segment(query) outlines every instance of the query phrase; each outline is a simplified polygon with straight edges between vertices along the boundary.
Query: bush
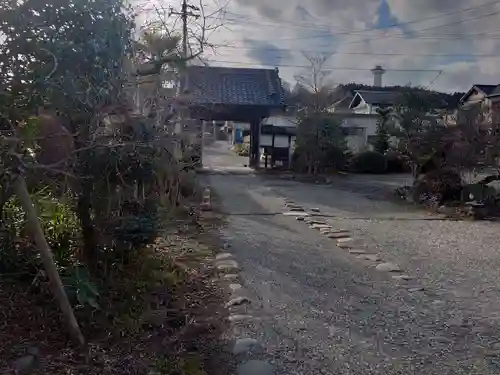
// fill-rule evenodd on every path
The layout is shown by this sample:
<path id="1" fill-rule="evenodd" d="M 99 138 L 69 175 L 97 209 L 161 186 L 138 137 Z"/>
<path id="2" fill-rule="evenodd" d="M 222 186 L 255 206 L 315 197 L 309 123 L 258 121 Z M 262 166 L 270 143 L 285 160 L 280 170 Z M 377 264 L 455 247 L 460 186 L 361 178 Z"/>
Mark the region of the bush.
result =
<path id="1" fill-rule="evenodd" d="M 145 202 L 131 201 L 124 202 L 122 208 L 122 216 L 118 218 L 115 223 L 115 228 L 113 228 L 114 251 L 120 253 L 119 257 L 121 257 L 124 263 L 128 262 L 136 252 L 140 252 L 144 246 L 153 242 L 157 236 L 160 229 L 160 215 L 158 203 L 155 199 L 146 199 Z"/>
<path id="2" fill-rule="evenodd" d="M 42 265 L 39 252 L 27 230 L 27 224 L 25 215 L 17 199 L 13 196 L 4 205 L 0 222 L 0 273 L 16 273 L 22 276 L 28 276 L 36 274 Z M 53 253 L 56 262 L 59 267 L 66 267 L 73 262 L 78 244 L 79 228 L 77 217 L 68 203 L 54 197 L 46 189 L 32 193 L 31 198 L 39 213 L 39 217 L 47 242 Z"/>
<path id="3" fill-rule="evenodd" d="M 385 173 L 387 169 L 387 164 L 386 159 L 384 155 L 375 151 L 366 151 L 358 154 L 354 156 L 351 160 L 350 165 L 353 171 L 360 173 L 367 173 L 378 174 Z"/>
<path id="4" fill-rule="evenodd" d="M 346 166 L 348 160 L 348 156 L 342 148 L 334 146 L 330 146 L 327 150 L 324 151 L 323 159 L 321 162 L 323 169 L 332 169 L 335 171 L 344 170 Z"/>
<path id="5" fill-rule="evenodd" d="M 411 172 L 411 168 L 408 160 L 406 156 L 397 151 L 388 151 L 385 155 L 387 166 L 386 173 L 407 173 Z"/>

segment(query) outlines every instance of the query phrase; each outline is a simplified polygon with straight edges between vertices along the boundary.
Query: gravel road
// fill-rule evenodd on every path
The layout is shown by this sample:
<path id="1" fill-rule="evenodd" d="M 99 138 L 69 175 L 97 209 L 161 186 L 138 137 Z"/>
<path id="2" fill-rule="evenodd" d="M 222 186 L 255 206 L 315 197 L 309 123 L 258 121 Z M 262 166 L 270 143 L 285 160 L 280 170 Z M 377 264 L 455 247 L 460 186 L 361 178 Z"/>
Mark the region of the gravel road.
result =
<path id="1" fill-rule="evenodd" d="M 393 203 L 384 198 L 395 180 L 363 177 L 340 177 L 330 185 L 313 185 L 253 175 L 249 170 L 248 174 L 206 175 L 202 176 L 218 193 L 229 223 L 223 234 L 228 238 L 232 251 L 241 265 L 244 285 L 256 302 L 247 311 L 256 319 L 238 326 L 238 335 L 258 338 L 264 343 L 269 359 L 278 369 L 277 374 L 427 374 L 500 374 L 500 269 L 500 225 L 495 223 L 447 221 L 407 206 Z M 375 270 L 376 263 L 359 258 L 336 246 L 335 242 L 291 217 L 283 216 L 285 196 L 307 209 L 317 208 L 331 227 L 350 230 L 357 248 L 380 256 L 383 260 L 398 264 L 405 273 L 416 278 L 408 281 L 396 280 L 388 273 Z M 229 172 L 235 160 L 228 150 L 227 144 L 216 143 L 206 150 L 206 165 L 220 165 Z"/>

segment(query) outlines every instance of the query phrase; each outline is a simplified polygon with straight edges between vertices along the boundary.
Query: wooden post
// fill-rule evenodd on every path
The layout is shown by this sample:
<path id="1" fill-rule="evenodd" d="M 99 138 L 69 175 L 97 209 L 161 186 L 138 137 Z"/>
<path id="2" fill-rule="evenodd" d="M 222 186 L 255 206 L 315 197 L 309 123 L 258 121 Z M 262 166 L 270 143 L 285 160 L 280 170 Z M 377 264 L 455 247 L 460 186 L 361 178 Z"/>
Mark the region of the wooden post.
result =
<path id="1" fill-rule="evenodd" d="M 249 156 L 250 160 L 249 163 L 251 167 L 258 167 L 259 163 L 260 144 L 259 140 L 260 136 L 260 119 L 253 119 L 250 124 L 250 149 Z"/>
<path id="2" fill-rule="evenodd" d="M 39 248 L 43 264 L 49 278 L 51 289 L 58 303 L 62 313 L 67 323 L 70 335 L 76 344 L 84 346 L 85 342 L 72 308 L 65 291 L 56 266 L 54 261 L 52 252 L 46 240 L 35 209 L 32 202 L 27 189 L 26 183 L 23 177 L 19 176 L 16 180 L 14 186 L 14 190 L 20 202 L 22 207 L 26 214 L 27 221 L 32 233 L 36 245 Z"/>
<path id="3" fill-rule="evenodd" d="M 274 168 L 275 166 L 275 128 L 276 127 L 272 126 L 272 138 L 271 155 L 271 168 Z M 267 162 L 267 159 L 266 160 Z"/>

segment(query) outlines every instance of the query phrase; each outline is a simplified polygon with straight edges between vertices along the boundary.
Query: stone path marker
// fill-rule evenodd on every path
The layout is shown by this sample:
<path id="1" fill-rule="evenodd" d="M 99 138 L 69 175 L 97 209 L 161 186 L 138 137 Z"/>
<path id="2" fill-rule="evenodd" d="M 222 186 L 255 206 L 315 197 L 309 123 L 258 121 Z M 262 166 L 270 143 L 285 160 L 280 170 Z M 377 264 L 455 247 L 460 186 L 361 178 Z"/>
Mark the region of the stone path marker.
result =
<path id="1" fill-rule="evenodd" d="M 404 275 L 393 275 L 392 278 L 396 280 L 402 280 L 407 281 L 412 280 L 415 278 L 413 277 L 408 275 L 402 274 Z"/>
<path id="2" fill-rule="evenodd" d="M 232 322 L 238 322 L 246 320 L 248 320 L 252 319 L 252 316 L 250 315 L 234 314 L 236 315 L 230 315 L 228 318 L 229 321 Z"/>
<path id="3" fill-rule="evenodd" d="M 328 236 L 328 238 L 335 239 L 346 238 L 350 237 L 350 234 L 347 232 L 339 232 L 337 233 L 330 233 Z"/>
<path id="4" fill-rule="evenodd" d="M 408 292 L 413 293 L 421 291 L 424 291 L 424 288 L 422 287 L 412 287 L 414 288 L 410 288 L 409 287 Z"/>
<path id="5" fill-rule="evenodd" d="M 239 267 L 238 263 L 236 261 L 227 259 L 225 260 L 224 260 L 216 262 L 216 266 L 218 270 L 223 270 L 221 271 L 227 270 L 231 270 L 238 269 Z"/>
<path id="6" fill-rule="evenodd" d="M 242 296 L 231 299 L 225 305 L 226 308 L 237 306 L 241 305 L 245 303 L 251 303 L 251 300 L 247 297 Z"/>
<path id="7" fill-rule="evenodd" d="M 308 218 L 307 220 L 306 218 L 306 222 L 309 224 L 318 224 L 327 225 L 327 223 L 325 221 L 312 218 Z"/>
<path id="8" fill-rule="evenodd" d="M 331 226 L 327 224 L 319 224 L 315 223 L 317 224 L 310 224 L 310 227 L 313 229 L 321 230 L 322 229 L 329 229 L 330 231 L 331 227 Z"/>
<path id="9" fill-rule="evenodd" d="M 310 216 L 311 215 L 303 211 L 290 211 L 288 212 L 284 212 L 283 215 L 286 216 L 304 217 Z"/>
<path id="10" fill-rule="evenodd" d="M 348 243 L 337 243 L 337 246 L 342 249 L 349 249 L 353 246 L 351 244 L 347 242 Z"/>
<path id="11" fill-rule="evenodd" d="M 350 231 L 346 229 L 336 229 L 332 228 L 331 231 L 333 233 L 349 233 Z"/>
<path id="12" fill-rule="evenodd" d="M 389 262 L 385 262 L 387 263 L 381 263 L 376 266 L 376 269 L 380 271 L 391 272 L 401 272 L 401 268 L 396 264 Z"/>
<path id="13" fill-rule="evenodd" d="M 233 283 L 229 285 L 229 289 L 233 292 L 237 291 L 241 289 L 242 289 L 242 285 L 241 284 Z"/>
<path id="14" fill-rule="evenodd" d="M 350 249 L 349 252 L 351 254 L 357 255 L 362 254 L 366 253 L 365 252 L 364 250 L 360 249 Z"/>
<path id="15" fill-rule="evenodd" d="M 215 259 L 216 261 L 218 260 L 222 260 L 230 258 L 232 258 L 232 254 L 228 253 L 220 253 L 216 255 Z"/>
<path id="16" fill-rule="evenodd" d="M 375 254 L 365 254 L 357 257 L 357 258 L 367 260 L 376 262 L 381 260 L 381 257 L 379 255 Z"/>
<path id="17" fill-rule="evenodd" d="M 353 241 L 352 237 L 341 237 L 343 238 L 338 238 L 337 241 L 339 243 L 346 243 L 351 242 Z"/>

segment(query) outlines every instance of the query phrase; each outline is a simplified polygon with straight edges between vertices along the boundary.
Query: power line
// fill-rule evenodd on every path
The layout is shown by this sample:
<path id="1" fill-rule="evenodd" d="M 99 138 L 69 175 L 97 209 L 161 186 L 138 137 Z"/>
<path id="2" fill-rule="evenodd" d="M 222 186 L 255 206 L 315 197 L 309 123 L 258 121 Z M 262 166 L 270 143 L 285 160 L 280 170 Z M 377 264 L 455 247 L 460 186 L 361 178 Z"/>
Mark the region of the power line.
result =
<path id="1" fill-rule="evenodd" d="M 398 22 L 387 25 L 384 28 L 376 27 L 354 30 L 334 28 L 330 25 L 314 23 L 305 23 L 281 20 L 271 20 L 272 24 L 255 23 L 261 26 L 269 26 L 273 27 L 277 24 L 285 24 L 294 25 L 302 27 L 321 28 L 327 29 L 333 31 L 342 31 L 336 35 L 342 35 L 346 34 L 350 35 L 359 34 L 366 32 L 390 29 L 390 28 L 404 26 L 427 21 L 465 12 L 476 10 L 500 3 L 500 0 L 496 0 L 476 6 L 461 9 L 444 13 L 440 13 L 435 15 L 404 22 Z M 241 18 L 258 20 L 260 21 L 265 20 L 264 17 L 255 17 L 248 15 L 233 12 L 225 10 L 223 13 L 240 17 Z M 159 9 L 155 6 L 153 7 L 144 7 L 140 9 L 145 12 Z M 445 27 L 455 23 L 436 26 L 437 27 Z M 480 33 L 478 34 L 471 34 L 476 36 L 488 34 L 486 33 Z M 218 18 L 221 16 L 209 16 L 206 18 L 212 18 L 216 17 Z M 462 20 L 457 22 L 459 23 L 464 22 L 469 20 Z M 454 34 L 440 34 L 443 35 L 456 35 Z M 426 29 L 416 31 L 425 31 Z M 296 37 L 288 39 L 297 39 Z"/>
<path id="2" fill-rule="evenodd" d="M 207 63 L 223 63 L 240 65 L 244 66 L 248 66 L 277 67 L 305 68 L 309 68 L 312 66 L 310 65 L 281 64 L 266 64 L 260 63 L 240 62 L 221 60 L 213 60 L 207 59 Z M 374 67 L 367 68 L 343 67 L 326 66 L 322 67 L 326 70 L 332 70 L 355 71 L 371 71 Z M 397 69 L 383 68 L 387 71 L 400 72 L 432 72 L 437 73 L 443 71 L 436 69 Z"/>
<path id="3" fill-rule="evenodd" d="M 476 6 L 461 9 L 444 13 L 440 13 L 432 16 L 416 19 L 410 21 L 400 22 L 396 22 L 385 26 L 384 29 L 396 27 L 405 26 L 416 23 L 419 23 L 427 21 L 452 15 L 479 9 L 493 5 L 499 4 L 500 0 L 496 0 Z M 323 24 L 309 23 L 301 23 L 292 21 L 278 20 L 273 20 L 272 23 L 278 23 L 296 25 L 302 25 L 308 27 L 313 27 L 326 28 L 331 29 L 330 25 Z M 357 30 L 342 30 L 352 33 L 358 33 L 379 30 L 379 27 L 374 27 Z M 259 19 L 259 18 L 233 12 L 225 11 L 227 14 L 239 16 L 252 19 Z"/>
<path id="4" fill-rule="evenodd" d="M 361 51 L 345 52 L 332 51 L 310 50 L 275 47 L 264 47 L 260 48 L 256 47 L 234 46 L 228 45 L 213 45 L 214 48 L 234 49 L 243 50 L 249 50 L 285 52 L 299 52 L 338 55 L 355 55 L 378 56 L 413 56 L 436 57 L 472 57 L 495 58 L 500 58 L 500 54 L 463 54 L 441 53 L 422 53 L 416 52 L 402 53 L 380 52 L 365 52 Z M 287 57 L 285 56 L 275 56 L 278 57 Z"/>
<path id="5" fill-rule="evenodd" d="M 475 20 L 494 16 L 500 14 L 500 10 L 495 12 L 452 22 L 413 31 L 413 33 L 419 33 L 423 31 L 434 30 L 467 22 Z M 410 36 L 400 32 L 395 35 L 387 35 L 352 41 L 342 42 L 343 45 L 370 42 L 375 40 L 386 39 L 398 38 L 403 37 L 403 39 L 411 40 L 412 39 L 427 39 L 427 38 L 416 37 Z M 309 36 L 301 36 L 282 38 L 276 38 L 273 40 L 298 40 L 313 39 L 323 37 L 326 35 L 317 36 L 319 35 L 311 35 Z M 342 33 L 337 33 L 333 36 L 344 35 L 352 35 L 352 33 L 346 32 L 340 32 Z M 444 38 L 429 37 L 428 39 L 444 39 Z M 386 30 L 385 29 L 374 29 L 377 30 Z"/>
<path id="6" fill-rule="evenodd" d="M 432 34 L 413 35 L 412 39 L 453 39 L 457 39 L 489 35 L 495 35 L 500 37 L 500 35 L 495 33 L 500 32 L 500 28 L 495 30 L 487 31 L 479 33 L 469 34 L 464 34 L 458 35 L 455 33 L 441 33 L 439 38 L 430 36 Z M 255 22 L 249 22 L 253 25 L 256 25 L 260 27 L 272 27 L 270 28 L 282 27 L 281 25 L 271 24 L 267 24 Z M 355 32 L 341 32 L 336 35 L 342 35 L 346 34 L 353 35 L 366 36 L 370 36 L 367 34 L 363 34 Z M 225 22 L 230 24 L 239 25 L 236 20 L 225 20 Z M 297 37 L 287 37 L 282 39 L 278 38 L 273 40 L 288 40 L 297 39 Z M 391 38 L 403 38 L 408 39 L 408 37 L 404 35 L 391 36 Z M 302 26 L 300 27 L 316 28 L 313 24 L 310 26 Z M 308 36 L 304 38 L 316 38 L 319 36 Z M 338 30 L 343 31 L 346 29 L 331 29 L 331 31 Z M 443 38 L 443 36 L 449 36 L 452 38 Z M 385 30 L 380 28 L 378 30 Z M 298 37 L 299 39 L 305 37 Z M 249 23 L 247 20 L 246 24 Z"/>
<path id="7" fill-rule="evenodd" d="M 459 24 L 470 21 L 484 18 L 489 17 L 500 14 L 500 10 L 492 13 L 480 16 L 464 19 L 466 20 L 461 20 L 453 22 L 446 24 L 430 27 L 418 30 L 416 31 L 418 32 L 431 30 L 435 30 L 441 28 L 453 25 Z M 343 45 L 347 44 L 351 44 L 369 42 L 374 40 L 385 39 L 385 35 L 381 37 L 377 37 L 369 39 L 357 41 L 354 41 L 343 43 Z M 390 39 L 390 36 L 386 37 Z"/>
<path id="8" fill-rule="evenodd" d="M 424 22 L 430 20 L 479 9 L 500 3 L 500 0 L 496 0 L 478 6 L 470 7 L 445 13 L 441 13 L 436 15 L 404 22 L 390 24 L 383 28 L 375 27 L 358 30 L 345 30 L 335 34 L 336 36 L 341 35 L 354 35 L 365 32 L 373 31 L 386 30 L 394 27 L 398 27 Z M 499 14 L 500 12 L 494 12 L 489 14 L 488 14 L 466 19 L 443 24 L 426 28 L 419 30 L 413 31 L 414 33 L 423 31 L 432 30 L 483 18 Z M 322 36 L 306 36 L 302 37 L 298 36 L 299 37 L 274 38 L 274 40 L 285 40 L 308 39 L 320 38 Z M 396 36 L 384 36 L 380 37 L 376 37 L 371 39 L 347 42 L 346 44 L 363 42 L 380 39 L 389 38 L 393 38 Z M 294 23 L 291 21 L 272 21 L 276 23 Z M 400 33 L 399 35 L 409 39 L 406 35 Z M 329 27 L 324 24 L 319 27 Z M 317 26 L 313 24 L 308 25 L 312 27 Z M 336 30 L 330 27 L 329 26 L 330 31 Z M 231 14 L 231 13 L 232 12 L 225 12 Z"/>

